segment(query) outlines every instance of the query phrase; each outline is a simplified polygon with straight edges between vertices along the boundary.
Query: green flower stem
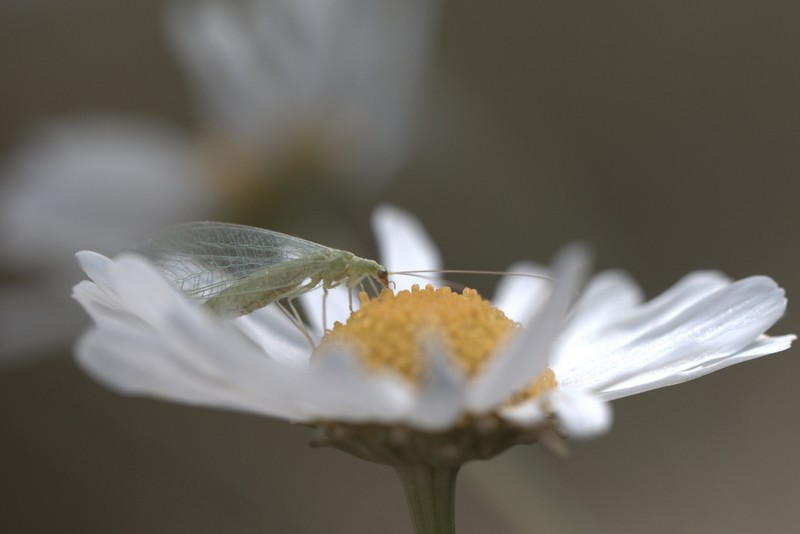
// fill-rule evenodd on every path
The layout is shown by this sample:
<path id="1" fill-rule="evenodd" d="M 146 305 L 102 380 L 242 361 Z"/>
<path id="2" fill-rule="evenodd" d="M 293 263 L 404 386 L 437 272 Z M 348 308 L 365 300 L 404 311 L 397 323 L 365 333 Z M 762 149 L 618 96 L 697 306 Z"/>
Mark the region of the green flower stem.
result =
<path id="1" fill-rule="evenodd" d="M 402 483 L 407 501 L 415 534 L 455 534 L 454 500 L 455 494 L 455 484 L 459 467 L 447 466 L 403 465 L 394 467 Z"/>

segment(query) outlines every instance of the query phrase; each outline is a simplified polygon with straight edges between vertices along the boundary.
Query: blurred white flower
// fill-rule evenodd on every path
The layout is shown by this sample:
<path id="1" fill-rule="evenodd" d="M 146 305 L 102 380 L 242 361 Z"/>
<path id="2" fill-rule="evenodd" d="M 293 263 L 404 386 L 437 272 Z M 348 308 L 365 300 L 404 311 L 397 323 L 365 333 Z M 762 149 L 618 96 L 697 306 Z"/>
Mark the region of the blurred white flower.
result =
<path id="1" fill-rule="evenodd" d="M 270 178 L 270 164 L 279 167 L 299 154 L 326 165 L 326 177 L 361 177 L 375 184 L 388 177 L 407 153 L 411 125 L 437 1 L 392 2 L 387 0 L 247 0 L 242 2 L 194 1 L 169 6 L 167 34 L 195 85 L 203 131 L 188 136 L 151 121 L 98 116 L 61 121 L 43 127 L 31 143 L 17 150 L 3 167 L 0 195 L 0 262 L 14 277 L 0 292 L 0 362 L 61 343 L 73 336 L 80 319 L 73 312 L 74 304 L 64 299 L 64 287 L 76 279 L 71 253 L 83 247 L 111 254 L 170 222 L 200 217 L 232 200 L 228 195 L 253 196 L 247 192 Z"/>
<path id="2" fill-rule="evenodd" d="M 472 291 L 459 296 L 446 288 L 403 291 L 408 285 L 397 276 L 398 292 L 363 301 L 360 311 L 349 313 L 346 292 L 334 292 L 328 300 L 329 316 L 347 323 L 336 325 L 312 352 L 306 340 L 273 305 L 232 321 L 218 321 L 170 285 L 155 267 L 140 257 L 125 255 L 113 260 L 88 251 L 77 255 L 90 280 L 76 285 L 74 295 L 96 322 L 75 348 L 79 364 L 90 374 L 119 393 L 146 395 L 179 402 L 252 412 L 315 425 L 337 447 L 348 449 L 355 439 L 363 440 L 350 452 L 389 464 L 402 454 L 426 455 L 422 463 L 451 462 L 489 456 L 517 442 L 535 440 L 550 428 L 573 438 L 587 438 L 608 430 L 612 419 L 607 400 L 689 380 L 726 366 L 787 349 L 795 336 L 768 337 L 763 333 L 783 315 L 786 303 L 783 291 L 769 277 L 755 276 L 734 282 L 715 272 L 694 272 L 657 298 L 644 303 L 639 289 L 626 274 L 614 270 L 594 275 L 573 303 L 588 269 L 588 255 L 582 247 L 572 246 L 559 253 L 550 270 L 523 263 L 512 268 L 545 274 L 553 280 L 507 276 L 500 285 L 493 303 L 522 325 L 521 329 Z M 400 254 L 412 256 L 416 269 L 439 269 L 439 255 L 420 225 L 402 211 L 386 206 L 376 211 L 374 222 L 387 267 L 391 270 L 408 269 Z M 396 434 L 381 434 L 379 429 L 406 428 L 415 436 L 435 436 L 433 453 L 411 437 L 412 449 L 398 447 Z M 320 298 L 308 293 L 303 298 L 311 329 L 323 336 Z"/>
<path id="3" fill-rule="evenodd" d="M 239 144 L 266 151 L 265 159 L 280 160 L 282 154 L 305 150 L 319 151 L 325 169 L 339 173 L 339 178 L 354 177 L 372 182 L 387 178 L 404 158 L 411 144 L 420 83 L 429 55 L 429 46 L 438 5 L 437 0 L 245 0 L 241 2 L 193 1 L 172 4 L 167 21 L 172 44 L 194 83 L 199 112 L 208 127 Z"/>
<path id="4" fill-rule="evenodd" d="M 103 116 L 53 122 L 39 130 L 33 139 L 15 152 L 4 162 L 2 194 L 0 200 L 0 260 L 18 281 L 0 290 L 0 360 L 10 360 L 69 341 L 84 322 L 69 299 L 64 297 L 65 289 L 80 277 L 71 258 L 74 247 L 89 247 L 109 253 L 116 253 L 132 240 L 137 240 L 157 228 L 185 217 L 195 217 L 208 211 L 212 199 L 202 169 L 185 137 L 158 122 Z"/>

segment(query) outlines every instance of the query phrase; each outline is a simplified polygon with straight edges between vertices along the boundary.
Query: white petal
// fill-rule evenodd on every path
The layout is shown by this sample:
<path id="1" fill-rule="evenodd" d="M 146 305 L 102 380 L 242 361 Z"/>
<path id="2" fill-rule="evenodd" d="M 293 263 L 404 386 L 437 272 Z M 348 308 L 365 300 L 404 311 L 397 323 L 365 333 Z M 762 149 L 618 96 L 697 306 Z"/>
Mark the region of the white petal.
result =
<path id="1" fill-rule="evenodd" d="M 634 306 L 641 300 L 640 289 L 625 273 L 611 271 L 597 275 L 573 310 L 571 319 L 556 343 L 550 365 L 561 377 L 571 376 L 573 370 L 594 365 L 597 353 L 609 353 L 646 332 L 665 323 L 696 302 L 730 283 L 729 279 L 720 273 L 708 271 L 690 273 L 668 290 L 656 298 L 639 306 Z"/>
<path id="2" fill-rule="evenodd" d="M 496 289 L 493 301 L 494 306 L 503 311 L 506 316 L 515 321 L 520 322 L 538 311 L 538 307 L 544 304 L 552 289 L 554 281 L 544 278 L 536 278 L 524 276 L 506 275 L 500 281 Z M 526 273 L 537 274 L 549 277 L 549 270 L 535 263 L 526 261 L 512 264 L 507 271 L 513 273 Z"/>
<path id="3" fill-rule="evenodd" d="M 416 397 L 416 403 L 410 415 L 409 425 L 431 431 L 443 430 L 453 425 L 464 412 L 465 404 L 465 386 L 466 378 L 461 370 L 455 367 L 444 345 L 436 339 L 428 339 L 423 344 L 423 350 L 427 357 L 426 362 L 426 375 Z"/>
<path id="4" fill-rule="evenodd" d="M 511 340 L 510 345 L 487 364 L 486 369 L 472 381 L 469 403 L 473 411 L 480 413 L 490 409 L 506 400 L 511 394 L 523 388 L 547 367 L 551 345 L 559 331 L 563 318 L 576 289 L 582 282 L 587 272 L 590 260 L 590 253 L 581 245 L 573 245 L 559 252 L 554 263 L 553 273 L 557 283 L 547 303 L 541 307 L 532 319 L 524 323 L 525 330 Z"/>
<path id="5" fill-rule="evenodd" d="M 395 207 L 387 205 L 382 205 L 375 209 L 372 220 L 373 228 L 377 238 L 381 261 L 390 272 L 414 270 L 438 270 L 442 268 L 441 257 L 438 250 L 418 220 L 408 213 Z M 391 278 L 395 282 L 397 290 L 409 289 L 413 284 L 419 284 L 419 280 L 408 276 L 395 276 Z M 433 273 L 433 279 L 439 276 Z"/>
<path id="6" fill-rule="evenodd" d="M 649 327 L 665 323 L 693 304 L 731 283 L 730 278 L 717 271 L 695 271 L 686 275 L 670 288 L 657 297 L 643 305 L 635 317 L 627 318 L 628 322 L 640 322 L 647 319 Z"/>
<path id="7" fill-rule="evenodd" d="M 774 337 L 773 336 L 761 335 L 757 340 L 750 344 L 740 351 L 733 355 L 725 357 L 718 361 L 713 362 L 714 370 L 720 369 L 733 364 L 743 362 L 755 358 L 783 351 L 788 349 L 797 337 L 796 335 L 786 335 Z M 726 365 L 718 366 L 724 362 Z"/>
<path id="8" fill-rule="evenodd" d="M 563 328 L 549 361 L 551 368 L 557 367 L 562 358 L 568 358 L 573 366 L 580 366 L 581 356 L 586 355 L 588 347 L 589 352 L 598 351 L 598 347 L 613 344 L 619 337 L 613 325 L 629 315 L 632 308 L 641 302 L 643 294 L 635 282 L 623 271 L 606 271 L 593 277 L 570 312 L 567 323 Z"/>
<path id="9" fill-rule="evenodd" d="M 689 367 L 679 369 L 668 367 L 659 368 L 647 373 L 636 375 L 611 387 L 600 390 L 599 395 L 606 400 L 612 400 L 643 392 L 692 380 L 732 365 L 740 363 L 763 356 L 783 351 L 789 348 L 796 337 L 791 335 L 777 337 L 761 336 L 755 341 L 740 351 L 733 354 L 709 359 L 701 362 L 690 362 Z"/>
<path id="10" fill-rule="evenodd" d="M 610 405 L 591 393 L 575 390 L 556 389 L 547 395 L 546 399 L 550 409 L 555 414 L 562 432 L 572 439 L 587 439 L 605 433 L 610 429 L 613 418 Z"/>
<path id="11" fill-rule="evenodd" d="M 785 309 L 786 301 L 782 290 L 769 277 L 755 276 L 734 283 L 716 291 L 690 306 L 665 323 L 657 325 L 619 349 L 605 354 L 595 354 L 579 368 L 554 368 L 560 384 L 581 389 L 601 389 L 610 388 L 637 375 L 658 372 L 663 368 L 678 370 L 701 362 L 710 358 L 714 359 L 737 352 L 747 346 L 780 318 Z"/>

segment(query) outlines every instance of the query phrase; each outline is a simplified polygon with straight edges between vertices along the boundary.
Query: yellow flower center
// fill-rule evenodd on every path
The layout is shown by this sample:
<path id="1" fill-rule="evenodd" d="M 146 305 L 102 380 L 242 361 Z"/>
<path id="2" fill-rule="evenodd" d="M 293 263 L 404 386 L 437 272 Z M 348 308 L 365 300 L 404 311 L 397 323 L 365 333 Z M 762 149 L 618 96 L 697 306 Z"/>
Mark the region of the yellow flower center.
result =
<path id="1" fill-rule="evenodd" d="M 411 290 L 395 293 L 386 289 L 377 297 L 370 299 L 364 292 L 359 295 L 361 307 L 348 318 L 346 324 L 336 323 L 321 342 L 321 347 L 333 344 L 348 344 L 357 348 L 363 363 L 369 369 L 390 369 L 413 383 L 419 383 L 424 374 L 424 341 L 432 336 L 435 341 L 442 343 L 456 363 L 469 378 L 475 376 L 520 325 L 510 319 L 501 311 L 479 296 L 475 290 L 465 289 L 460 295 L 447 287 L 436 289 L 429 285 L 422 290 L 416 284 Z M 519 392 L 512 401 L 519 401 L 539 394 L 546 389 L 554 388 L 556 383 L 554 374 L 548 369 L 523 392 Z"/>

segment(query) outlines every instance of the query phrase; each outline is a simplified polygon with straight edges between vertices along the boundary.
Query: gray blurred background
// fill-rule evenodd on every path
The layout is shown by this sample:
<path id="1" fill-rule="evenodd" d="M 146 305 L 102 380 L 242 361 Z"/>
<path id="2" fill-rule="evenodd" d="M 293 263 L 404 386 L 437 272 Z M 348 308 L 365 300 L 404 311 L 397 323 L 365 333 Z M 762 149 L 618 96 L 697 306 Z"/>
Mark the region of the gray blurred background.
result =
<path id="1" fill-rule="evenodd" d="M 664 2 L 626 1 L 444 3 L 438 17 L 414 137 L 415 146 L 384 182 L 370 186 L 324 182 L 317 171 L 303 186 L 265 192 L 254 206 L 241 198 L 207 214 L 262 225 L 370 256 L 376 253 L 368 224 L 372 206 L 386 200 L 416 213 L 434 237 L 449 267 L 499 269 L 522 257 L 546 261 L 561 244 L 580 238 L 596 246 L 598 268 L 620 267 L 630 271 L 651 297 L 691 270 L 713 268 L 738 278 L 753 274 L 769 274 L 787 289 L 791 309 L 773 333 L 798 332 L 795 301 L 800 297 L 797 246 L 800 151 L 800 4 L 700 0 Z M 0 529 L 4 532 L 251 532 L 402 533 L 410 531 L 400 487 L 389 468 L 370 465 L 334 451 L 307 448 L 308 431 L 280 421 L 115 396 L 89 380 L 73 364 L 67 339 L 19 353 L 0 369 Z M 459 482 L 458 509 L 459 533 L 596 532 L 791 532 L 800 524 L 800 435 L 793 420 L 799 406 L 797 349 L 687 383 L 616 401 L 614 429 L 607 437 L 572 445 L 571 457 L 562 462 L 535 446 L 516 449 L 492 461 L 468 466 Z M 164 41 L 163 2 L 5 0 L 0 3 L 0 158 L 19 150 L 34 127 L 52 120 L 93 111 L 157 118 L 187 131 L 198 128 L 187 80 Z M 4 291 L 31 283 L 27 267 L 11 266 L 1 271 Z M 14 327 L 46 336 L 34 320 Z M 494 279 L 477 279 L 477 287 L 490 292 Z M 84 322 L 76 304 L 72 319 Z M 81 277 L 76 270 L 64 291 Z"/>

